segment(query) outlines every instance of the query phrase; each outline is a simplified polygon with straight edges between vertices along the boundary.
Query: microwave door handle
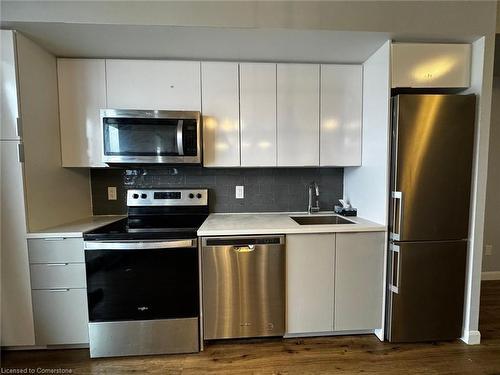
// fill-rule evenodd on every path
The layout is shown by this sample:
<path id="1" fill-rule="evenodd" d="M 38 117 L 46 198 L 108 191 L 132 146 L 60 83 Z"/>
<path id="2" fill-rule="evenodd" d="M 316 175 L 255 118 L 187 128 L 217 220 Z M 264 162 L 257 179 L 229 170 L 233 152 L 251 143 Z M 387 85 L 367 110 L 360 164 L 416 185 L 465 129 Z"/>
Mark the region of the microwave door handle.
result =
<path id="1" fill-rule="evenodd" d="M 179 156 L 183 156 L 184 155 L 183 144 L 183 121 L 182 119 L 178 121 L 177 128 L 177 147 Z"/>

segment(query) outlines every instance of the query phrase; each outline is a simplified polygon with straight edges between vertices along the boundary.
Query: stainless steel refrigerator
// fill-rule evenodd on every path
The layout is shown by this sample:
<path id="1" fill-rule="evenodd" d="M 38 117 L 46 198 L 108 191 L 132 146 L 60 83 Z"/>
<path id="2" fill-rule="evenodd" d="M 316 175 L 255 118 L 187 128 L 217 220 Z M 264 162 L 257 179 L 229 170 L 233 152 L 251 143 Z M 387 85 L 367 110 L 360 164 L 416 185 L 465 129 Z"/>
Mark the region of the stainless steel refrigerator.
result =
<path id="1" fill-rule="evenodd" d="M 389 225 L 390 237 L 388 256 L 388 292 L 386 318 L 386 338 L 393 342 L 411 342 L 453 339 L 461 336 L 462 327 L 466 270 L 475 113 L 475 95 L 412 95 L 408 94 L 392 97 L 391 192 L 389 208 L 390 221 Z"/>

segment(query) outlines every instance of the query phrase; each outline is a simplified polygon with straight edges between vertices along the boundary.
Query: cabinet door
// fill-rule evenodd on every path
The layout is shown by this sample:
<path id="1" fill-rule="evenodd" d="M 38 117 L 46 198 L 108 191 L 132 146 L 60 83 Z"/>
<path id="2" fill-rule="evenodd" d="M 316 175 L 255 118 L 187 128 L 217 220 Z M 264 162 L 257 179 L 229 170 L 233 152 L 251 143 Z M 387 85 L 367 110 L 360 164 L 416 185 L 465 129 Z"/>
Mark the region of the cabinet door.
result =
<path id="1" fill-rule="evenodd" d="M 34 264 L 30 265 L 30 272 L 32 289 L 46 289 L 69 288 L 86 288 L 86 282 L 85 263 L 50 263 L 46 264 Z"/>
<path id="2" fill-rule="evenodd" d="M 335 234 L 295 234 L 286 236 L 287 290 L 287 334 L 313 333 L 333 331 L 334 303 L 334 268 L 335 246 Z"/>
<path id="3" fill-rule="evenodd" d="M 0 30 L 1 36 L 1 90 L 0 94 L 1 104 L 0 140 L 16 140 L 20 139 L 20 130 L 17 126 L 17 119 L 19 115 L 18 110 L 18 90 L 16 68 L 15 33 L 10 30 Z"/>
<path id="4" fill-rule="evenodd" d="M 203 161 L 204 167 L 229 167 L 240 166 L 239 110 L 238 64 L 221 62 L 202 62 L 202 110 L 204 131 L 203 136 L 204 150 Z"/>
<path id="5" fill-rule="evenodd" d="M 321 65 L 321 111 L 320 144 L 320 166 L 352 166 L 361 165 L 361 140 L 362 118 L 362 65 Z"/>
<path id="6" fill-rule="evenodd" d="M 120 109 L 171 110 L 179 110 L 200 111 L 201 107 L 200 74 L 200 63 L 191 61 L 164 61 L 142 60 L 106 60 L 107 90 L 107 103 L 109 108 Z"/>
<path id="7" fill-rule="evenodd" d="M 384 266 L 384 254 L 385 232 L 367 232 L 365 233 L 340 233 L 336 235 L 335 280 L 335 330 L 368 330 L 381 328 L 383 309 L 383 294 L 384 282 L 383 278 Z"/>
<path id="8" fill-rule="evenodd" d="M 100 119 L 100 109 L 106 109 L 106 95 L 105 62 L 101 59 L 57 59 L 61 140 L 62 162 L 63 167 L 107 167 L 102 161 L 102 133 Z"/>
<path id="9" fill-rule="evenodd" d="M 46 345 L 73 344 L 88 343 L 88 319 L 87 296 L 86 289 L 53 289 L 49 290 L 32 290 L 35 324 L 36 345 Z"/>
<path id="10" fill-rule="evenodd" d="M 396 43 L 392 45 L 391 55 L 392 59 L 391 65 L 392 73 L 392 87 L 437 88 L 462 88 L 469 87 L 470 83 L 471 44 L 449 44 L 427 43 Z"/>
<path id="11" fill-rule="evenodd" d="M 81 237 L 69 238 L 60 237 L 56 238 L 47 237 L 47 238 L 28 239 L 29 258 L 30 264 L 39 263 L 84 263 L 85 261 L 83 240 Z"/>
<path id="12" fill-rule="evenodd" d="M 1 280 L 0 284 L 1 290 L 1 346 L 11 346 L 34 345 L 33 315 L 26 235 L 26 222 L 23 183 L 23 170 L 18 158 L 18 149 L 19 143 L 15 141 L 0 141 L 1 161 L 0 189 L 1 193 L 0 211 L 1 215 L 0 255 L 1 261 Z"/>
<path id="13" fill-rule="evenodd" d="M 276 155 L 276 64 L 252 63 L 241 63 L 240 68 L 240 116 L 241 138 L 241 166 L 251 167 L 254 166 L 276 166 L 277 161 Z"/>
<path id="14" fill-rule="evenodd" d="M 320 70 L 319 65 L 311 64 L 277 64 L 277 132 L 278 154 L 278 166 L 319 166 L 319 100 Z"/>

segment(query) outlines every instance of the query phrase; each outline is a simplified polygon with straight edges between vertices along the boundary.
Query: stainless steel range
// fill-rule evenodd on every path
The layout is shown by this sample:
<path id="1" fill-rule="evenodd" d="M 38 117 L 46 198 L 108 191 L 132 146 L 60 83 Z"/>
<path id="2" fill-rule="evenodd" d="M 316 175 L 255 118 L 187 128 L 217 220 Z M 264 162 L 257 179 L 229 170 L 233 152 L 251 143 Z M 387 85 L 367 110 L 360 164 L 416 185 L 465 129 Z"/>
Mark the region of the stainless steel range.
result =
<path id="1" fill-rule="evenodd" d="M 90 356 L 94 357 L 197 352 L 200 348 L 200 257 L 196 232 L 208 215 L 208 191 L 204 189 L 149 190 L 129 190 L 127 194 L 128 217 L 112 224 L 99 228 L 84 235 L 89 317 Z"/>

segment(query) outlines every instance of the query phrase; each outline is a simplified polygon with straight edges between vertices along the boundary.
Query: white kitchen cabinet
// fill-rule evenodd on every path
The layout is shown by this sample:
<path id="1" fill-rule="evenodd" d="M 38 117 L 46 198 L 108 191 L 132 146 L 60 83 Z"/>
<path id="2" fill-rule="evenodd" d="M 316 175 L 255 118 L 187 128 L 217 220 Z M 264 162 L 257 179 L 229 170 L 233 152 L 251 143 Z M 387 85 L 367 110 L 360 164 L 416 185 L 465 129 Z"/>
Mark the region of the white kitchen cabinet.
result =
<path id="1" fill-rule="evenodd" d="M 320 166 L 361 166 L 362 106 L 362 65 L 321 65 L 321 93 L 320 136 Z"/>
<path id="2" fill-rule="evenodd" d="M 77 344 L 88 343 L 88 319 L 87 296 L 86 289 L 73 289 L 59 288 L 61 289 L 37 290 L 33 290 L 33 304 L 35 324 L 36 345 L 48 345 Z"/>
<path id="3" fill-rule="evenodd" d="M 102 126 L 100 122 L 100 109 L 106 109 L 106 90 L 105 61 L 101 59 L 57 59 L 61 141 L 62 163 L 63 167 L 106 167 L 107 165 L 101 161 L 102 155 Z"/>
<path id="4" fill-rule="evenodd" d="M 364 233 L 336 233 L 335 274 L 335 322 L 334 327 L 335 331 L 350 330 L 369 330 L 381 328 L 383 311 L 383 294 L 384 282 L 383 278 L 384 268 L 384 256 L 385 232 L 368 232 Z"/>
<path id="5" fill-rule="evenodd" d="M 19 140 L 21 136 L 20 131 L 22 130 L 18 126 L 19 109 L 18 108 L 18 90 L 16 66 L 15 32 L 11 30 L 0 30 L 1 40 L 1 53 L 0 57 L 1 61 L 1 90 L 0 94 L 1 106 L 0 140 Z"/>
<path id="6" fill-rule="evenodd" d="M 238 77 L 238 63 L 218 62 L 203 62 L 201 67 L 202 73 L 202 95 L 203 137 L 204 148 L 203 163 L 205 167 L 231 167 L 240 166 L 239 90 Z"/>
<path id="7" fill-rule="evenodd" d="M 266 63 L 240 63 L 240 110 L 241 144 L 241 166 L 246 167 L 265 167 L 276 166 L 277 162 L 276 123 L 276 64 Z"/>
<path id="8" fill-rule="evenodd" d="M 31 264 L 38 263 L 85 263 L 84 250 L 84 244 L 82 238 L 49 237 L 47 238 L 28 239 L 29 255 L 29 260 Z"/>
<path id="9" fill-rule="evenodd" d="M 277 64 L 277 124 L 278 166 L 319 166 L 319 127 L 320 85 L 320 67 L 316 64 Z"/>
<path id="10" fill-rule="evenodd" d="M 393 43 L 391 53 L 392 87 L 433 88 L 464 88 L 469 87 L 470 83 L 471 49 L 471 44 L 449 44 L 427 43 Z"/>
<path id="11" fill-rule="evenodd" d="M 88 343 L 88 315 L 83 240 L 82 238 L 48 238 L 29 239 L 29 256 L 31 276 L 35 338 L 36 345 L 62 345 Z"/>
<path id="12" fill-rule="evenodd" d="M 107 96 L 107 108 L 118 109 L 170 110 L 201 111 L 200 72 L 200 62 L 192 61 L 131 60 L 119 60 L 107 59 L 106 64 Z"/>
<path id="13" fill-rule="evenodd" d="M 86 288 L 86 282 L 85 263 L 49 263 L 45 264 L 30 264 L 30 271 L 32 289 L 46 289 L 69 288 Z"/>
<path id="14" fill-rule="evenodd" d="M 23 186 L 23 169 L 22 164 L 19 160 L 19 141 L 0 141 L 1 161 L 1 173 L 0 177 L 1 191 L 0 209 L 1 213 L 1 234 L 0 238 L 1 278 L 1 346 L 10 346 L 34 345 L 35 341 L 28 255 L 26 236 L 26 223 L 25 200 Z"/>
<path id="15" fill-rule="evenodd" d="M 327 332 L 333 331 L 334 305 L 334 269 L 335 247 L 335 234 L 294 234 L 286 236 L 287 305 L 287 327 L 286 331 L 287 335 Z"/>
<path id="16" fill-rule="evenodd" d="M 24 185 L 23 145 L 20 132 L 17 126 L 17 120 L 20 115 L 19 110 L 16 55 L 16 33 L 10 30 L 1 30 L 1 76 L 0 161 L 0 261 L 1 331 L 1 346 L 22 346 L 35 344 L 33 316 L 27 243 L 26 239 L 27 221 L 27 216 Z"/>

